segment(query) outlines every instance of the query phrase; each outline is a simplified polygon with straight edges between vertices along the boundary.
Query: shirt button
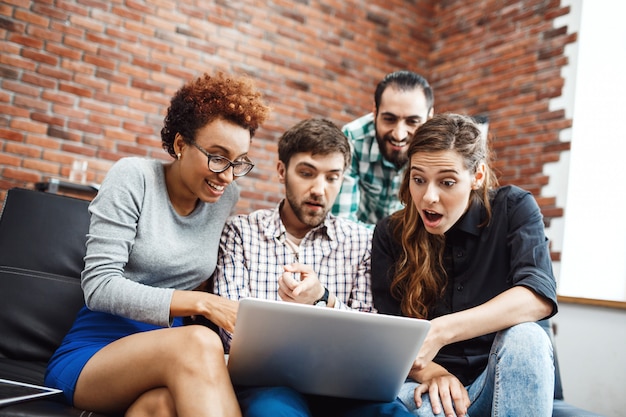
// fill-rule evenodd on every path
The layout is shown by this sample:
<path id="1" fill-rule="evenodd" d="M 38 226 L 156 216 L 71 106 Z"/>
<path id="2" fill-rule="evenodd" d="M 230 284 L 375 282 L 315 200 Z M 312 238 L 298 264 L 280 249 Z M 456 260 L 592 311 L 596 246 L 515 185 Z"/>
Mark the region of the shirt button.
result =
<path id="1" fill-rule="evenodd" d="M 462 291 L 464 287 L 462 286 L 464 285 L 460 284 L 457 286 L 457 291 Z"/>
<path id="2" fill-rule="evenodd" d="M 462 251 L 458 251 L 456 255 L 458 259 L 459 258 L 460 258 L 464 256 L 464 252 Z"/>

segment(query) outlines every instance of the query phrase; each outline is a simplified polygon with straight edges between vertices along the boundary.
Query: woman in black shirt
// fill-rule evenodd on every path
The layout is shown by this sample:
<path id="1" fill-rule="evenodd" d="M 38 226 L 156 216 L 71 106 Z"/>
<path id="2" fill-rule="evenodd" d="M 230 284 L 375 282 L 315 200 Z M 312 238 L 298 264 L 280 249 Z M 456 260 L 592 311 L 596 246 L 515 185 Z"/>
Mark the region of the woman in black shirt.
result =
<path id="1" fill-rule="evenodd" d="M 551 343 L 547 335 L 535 321 L 552 316 L 557 312 L 556 291 L 548 244 L 539 207 L 531 194 L 515 186 L 498 187 L 497 180 L 488 165 L 488 147 L 478 128 L 469 117 L 451 114 L 437 115 L 418 129 L 411 141 L 408 153 L 409 163 L 399 194 L 405 208 L 380 221 L 375 229 L 372 253 L 372 286 L 375 306 L 380 313 L 428 319 L 432 326 L 399 397 L 418 416 L 447 415 L 551 415 L 554 384 L 554 374 Z"/>

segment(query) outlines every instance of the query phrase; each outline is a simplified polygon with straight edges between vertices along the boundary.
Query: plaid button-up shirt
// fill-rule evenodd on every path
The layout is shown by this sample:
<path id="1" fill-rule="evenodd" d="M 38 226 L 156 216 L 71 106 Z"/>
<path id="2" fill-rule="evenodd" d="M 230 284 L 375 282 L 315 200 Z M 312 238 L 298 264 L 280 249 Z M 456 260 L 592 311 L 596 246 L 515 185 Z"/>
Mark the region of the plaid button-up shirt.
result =
<path id="1" fill-rule="evenodd" d="M 308 232 L 300 243 L 297 253 L 286 241 L 286 231 L 279 217 L 279 206 L 273 209 L 258 210 L 248 215 L 240 215 L 229 218 L 225 226 L 221 239 L 217 265 L 214 275 L 214 293 L 236 300 L 247 297 L 278 300 L 278 279 L 284 271 L 283 266 L 294 262 L 298 262 L 311 266 L 316 273 L 320 281 L 337 299 L 335 308 L 374 312 L 370 284 L 371 250 L 372 231 L 361 225 L 329 214 L 323 224 Z M 226 349 L 229 348 L 232 335 L 223 330 L 219 330 Z"/>
<path id="2" fill-rule="evenodd" d="M 370 113 L 345 125 L 342 130 L 350 141 L 352 149 L 352 159 L 350 168 L 345 174 L 341 189 L 332 209 L 333 214 L 363 223 L 372 228 L 381 219 L 403 207 L 398 196 L 400 187 L 405 169 L 399 170 L 382 156 L 376 138 L 374 119 L 374 115 Z"/>

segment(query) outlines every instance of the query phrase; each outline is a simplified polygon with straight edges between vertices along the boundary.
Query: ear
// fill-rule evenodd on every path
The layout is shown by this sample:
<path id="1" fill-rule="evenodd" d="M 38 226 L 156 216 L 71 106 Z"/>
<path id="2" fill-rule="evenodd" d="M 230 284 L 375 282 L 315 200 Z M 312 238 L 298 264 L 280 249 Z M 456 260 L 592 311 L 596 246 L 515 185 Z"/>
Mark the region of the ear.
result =
<path id="1" fill-rule="evenodd" d="M 431 108 L 428 114 L 428 119 L 431 119 L 434 115 L 434 107 L 431 107 Z"/>
<path id="2" fill-rule="evenodd" d="M 282 161 L 278 161 L 277 166 L 277 170 L 280 184 L 284 184 L 285 182 L 286 171 L 287 169 L 285 165 Z"/>
<path id="3" fill-rule="evenodd" d="M 476 190 L 482 187 L 485 177 L 485 170 L 486 168 L 484 163 L 480 163 L 477 168 L 476 172 L 474 173 L 474 177 L 472 181 L 472 190 Z"/>
<path id="4" fill-rule="evenodd" d="M 174 150 L 176 154 L 181 153 L 186 146 L 186 144 L 182 136 L 180 133 L 176 133 L 174 141 Z"/>

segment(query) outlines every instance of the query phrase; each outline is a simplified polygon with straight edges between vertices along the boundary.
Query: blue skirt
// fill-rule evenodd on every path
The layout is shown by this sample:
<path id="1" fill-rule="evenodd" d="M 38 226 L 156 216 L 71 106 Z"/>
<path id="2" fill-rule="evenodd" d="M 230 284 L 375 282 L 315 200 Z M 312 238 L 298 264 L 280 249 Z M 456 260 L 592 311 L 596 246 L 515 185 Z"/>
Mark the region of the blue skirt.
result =
<path id="1" fill-rule="evenodd" d="M 48 364 L 44 382 L 48 386 L 63 390 L 66 401 L 73 406 L 74 392 L 78 378 L 88 360 L 97 352 L 107 345 L 123 337 L 136 333 L 158 329 L 163 327 L 127 319 L 119 316 L 106 313 L 92 311 L 83 306 L 79 312 L 73 326 L 63 340 L 60 346 L 53 355 Z M 172 327 L 182 326 L 182 318 L 175 318 Z"/>

